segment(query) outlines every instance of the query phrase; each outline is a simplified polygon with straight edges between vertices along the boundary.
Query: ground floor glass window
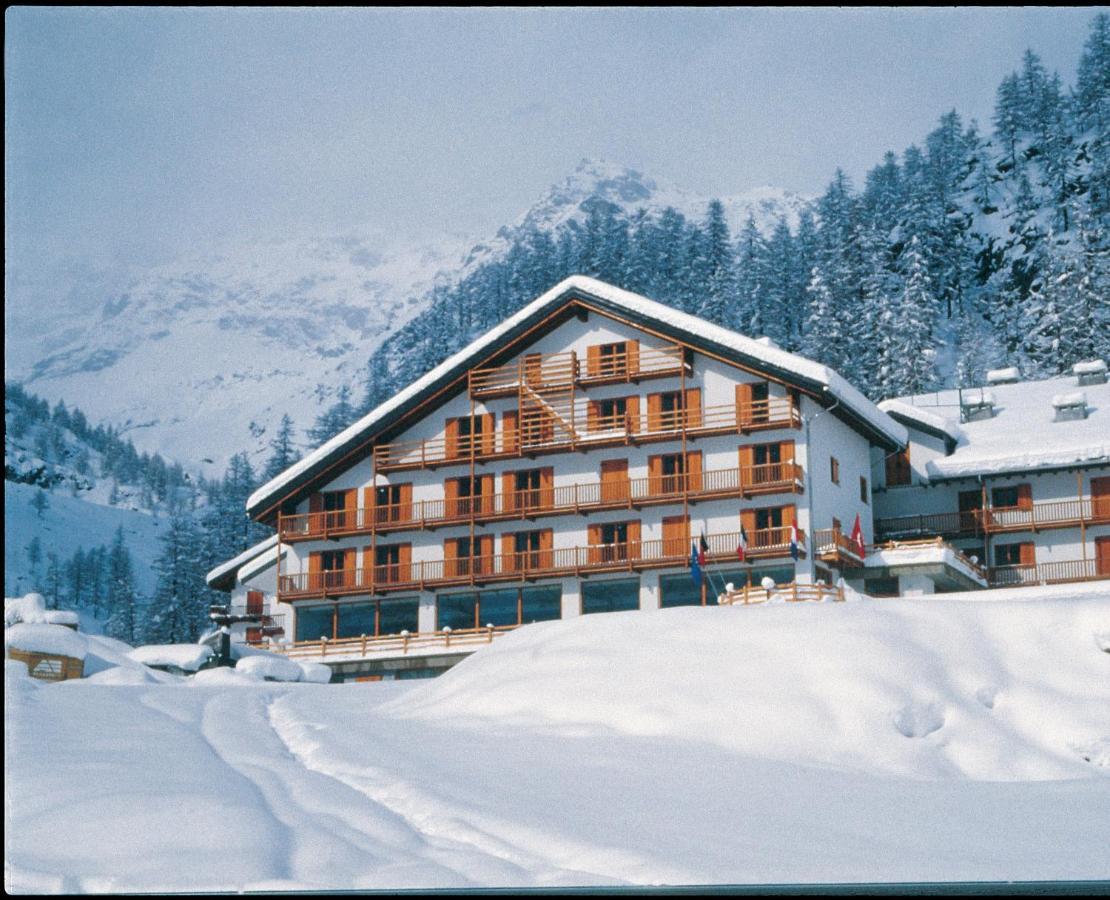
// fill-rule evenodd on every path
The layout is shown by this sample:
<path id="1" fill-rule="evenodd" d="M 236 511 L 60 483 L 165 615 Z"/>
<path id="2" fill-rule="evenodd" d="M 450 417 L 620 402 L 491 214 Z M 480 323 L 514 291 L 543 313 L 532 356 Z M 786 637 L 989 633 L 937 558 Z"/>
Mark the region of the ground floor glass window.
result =
<path id="1" fill-rule="evenodd" d="M 623 579 L 614 581 L 585 581 L 581 583 L 581 598 L 583 614 L 632 610 L 639 609 L 640 579 Z"/>

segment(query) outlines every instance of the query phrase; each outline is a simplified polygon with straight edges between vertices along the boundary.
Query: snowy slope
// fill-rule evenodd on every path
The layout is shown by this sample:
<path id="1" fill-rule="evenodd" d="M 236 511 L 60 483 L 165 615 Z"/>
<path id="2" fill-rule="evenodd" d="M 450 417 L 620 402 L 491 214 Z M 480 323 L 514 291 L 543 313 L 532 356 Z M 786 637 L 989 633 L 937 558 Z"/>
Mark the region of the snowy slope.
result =
<path id="1" fill-rule="evenodd" d="M 118 686 L 84 682 L 39 686 L 9 674 L 6 686 L 7 797 L 6 857 L 10 890 L 149 891 L 928 880 L 1110 878 L 1110 679 L 1110 603 L 1078 594 L 1068 599 L 973 603 L 940 599 L 745 608 L 692 608 L 600 615 L 528 626 L 483 649 L 440 678 L 423 684 L 280 685 L 243 682 Z M 42 812 L 47 805 L 68 812 L 65 830 Z M 97 779 L 72 778 L 74 770 L 100 772 Z"/>
<path id="2" fill-rule="evenodd" d="M 65 273 L 54 285 L 16 272 L 8 277 L 6 374 L 52 402 L 62 399 L 85 410 L 91 418 L 124 426 L 137 447 L 218 476 L 230 454 L 249 448 L 259 461 L 282 413 L 289 413 L 303 432 L 321 409 L 317 388 L 322 385 L 325 403 L 340 384 L 359 384 L 361 369 L 375 347 L 426 307 L 426 292 L 434 283 L 450 283 L 483 262 L 501 256 L 522 228 L 555 229 L 572 219 L 583 220 L 590 202 L 605 201 L 630 212 L 640 207 L 655 211 L 671 205 L 700 220 L 709 201 L 613 164 L 583 161 L 573 175 L 550 190 L 514 224 L 483 243 L 455 235 L 416 238 L 357 229 L 341 235 L 228 248 L 220 254 L 190 258 L 141 272 L 111 275 L 83 270 Z M 790 192 L 767 188 L 725 200 L 731 223 L 738 228 L 751 212 L 768 231 L 782 214 L 793 224 L 806 200 Z"/>

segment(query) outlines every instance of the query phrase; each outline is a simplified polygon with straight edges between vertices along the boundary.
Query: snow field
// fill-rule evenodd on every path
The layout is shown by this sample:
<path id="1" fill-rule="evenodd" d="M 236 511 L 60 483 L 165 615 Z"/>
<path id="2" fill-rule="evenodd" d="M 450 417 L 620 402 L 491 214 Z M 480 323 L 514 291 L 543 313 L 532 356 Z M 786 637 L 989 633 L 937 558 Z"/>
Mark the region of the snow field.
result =
<path id="1" fill-rule="evenodd" d="M 1106 748 L 1110 745 L 1110 601 L 1078 592 L 1069 599 L 981 602 L 941 599 L 617 613 L 533 625 L 505 636 L 432 682 L 328 685 L 262 683 L 228 670 L 221 681 L 174 679 L 166 684 L 110 686 L 85 682 L 40 686 L 19 678 L 7 680 L 9 820 L 6 838 L 9 889 L 93 891 L 909 880 L 1110 878 L 1110 772 Z"/>

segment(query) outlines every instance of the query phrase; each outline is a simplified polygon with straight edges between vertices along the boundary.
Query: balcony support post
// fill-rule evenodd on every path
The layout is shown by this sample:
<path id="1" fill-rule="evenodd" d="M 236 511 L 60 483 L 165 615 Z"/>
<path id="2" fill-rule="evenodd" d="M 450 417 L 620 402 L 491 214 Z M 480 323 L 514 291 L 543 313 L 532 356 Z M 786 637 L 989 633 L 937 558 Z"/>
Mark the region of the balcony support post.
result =
<path id="1" fill-rule="evenodd" d="M 1081 539 L 1081 547 L 1084 575 L 1086 572 L 1087 548 L 1086 547 L 1086 518 L 1083 514 L 1082 504 L 1083 500 L 1083 478 L 1081 470 L 1077 470 L 1077 489 L 1079 506 Z M 1093 511 L 1093 497 L 1092 499 L 1092 513 Z"/>

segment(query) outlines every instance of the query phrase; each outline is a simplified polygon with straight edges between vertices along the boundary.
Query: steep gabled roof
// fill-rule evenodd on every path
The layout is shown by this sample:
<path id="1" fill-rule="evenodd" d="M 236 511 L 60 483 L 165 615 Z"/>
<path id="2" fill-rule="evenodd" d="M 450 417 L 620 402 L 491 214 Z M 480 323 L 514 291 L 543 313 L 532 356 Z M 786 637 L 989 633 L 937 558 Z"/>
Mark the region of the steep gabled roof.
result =
<path id="1" fill-rule="evenodd" d="M 265 519 L 272 516 L 280 503 L 308 489 L 317 479 L 404 418 L 428 396 L 464 377 L 469 369 L 499 351 L 562 308 L 576 300 L 606 313 L 803 389 L 874 442 L 888 450 L 904 447 L 908 439 L 907 430 L 881 411 L 835 371 L 819 363 L 763 343 L 649 299 L 589 277 L 577 275 L 569 277 L 452 356 L 254 492 L 248 500 L 247 509 L 252 518 Z"/>
<path id="2" fill-rule="evenodd" d="M 207 585 L 215 590 L 230 591 L 234 588 L 238 572 L 245 565 L 272 551 L 271 555 L 276 555 L 277 535 L 275 534 L 258 543 L 232 559 L 221 564 L 207 573 L 206 580 Z"/>

